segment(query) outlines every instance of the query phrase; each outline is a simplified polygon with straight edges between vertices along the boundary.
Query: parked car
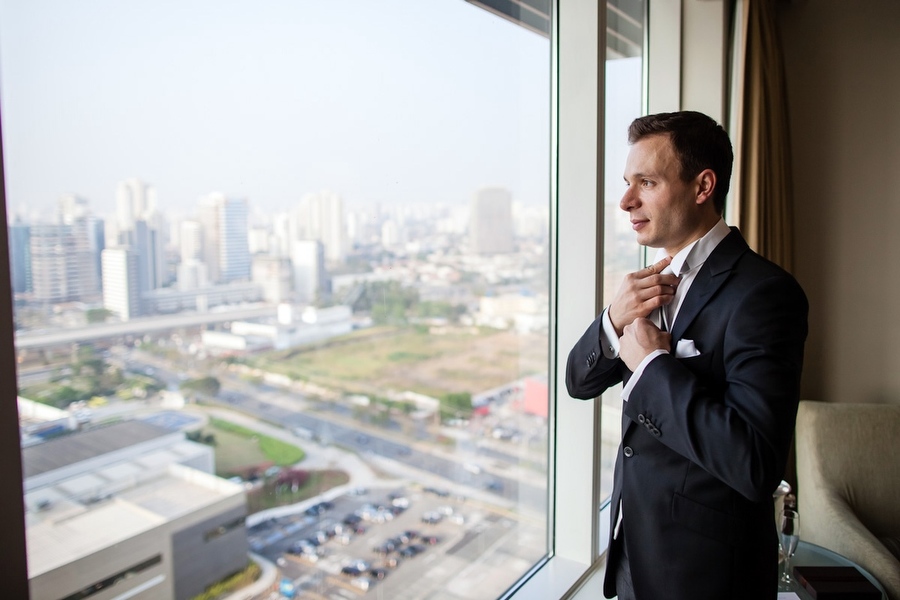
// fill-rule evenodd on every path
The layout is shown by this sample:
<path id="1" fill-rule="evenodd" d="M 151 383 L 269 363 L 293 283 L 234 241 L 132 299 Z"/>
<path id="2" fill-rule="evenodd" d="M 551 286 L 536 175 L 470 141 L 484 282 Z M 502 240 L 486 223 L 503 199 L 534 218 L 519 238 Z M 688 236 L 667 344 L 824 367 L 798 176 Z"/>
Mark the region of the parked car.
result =
<path id="1" fill-rule="evenodd" d="M 403 558 L 412 558 L 425 551 L 425 547 L 421 545 L 417 544 L 413 544 L 405 547 L 401 550 L 400 549 L 399 555 Z"/>
<path id="2" fill-rule="evenodd" d="M 443 517 L 440 513 L 434 511 L 430 511 L 423 514 L 421 518 L 422 522 L 428 524 L 435 524 L 440 523 Z"/>
<path id="3" fill-rule="evenodd" d="M 370 564 L 361 559 L 355 559 L 343 566 L 341 570 L 342 574 L 354 577 L 358 577 L 370 569 Z"/>

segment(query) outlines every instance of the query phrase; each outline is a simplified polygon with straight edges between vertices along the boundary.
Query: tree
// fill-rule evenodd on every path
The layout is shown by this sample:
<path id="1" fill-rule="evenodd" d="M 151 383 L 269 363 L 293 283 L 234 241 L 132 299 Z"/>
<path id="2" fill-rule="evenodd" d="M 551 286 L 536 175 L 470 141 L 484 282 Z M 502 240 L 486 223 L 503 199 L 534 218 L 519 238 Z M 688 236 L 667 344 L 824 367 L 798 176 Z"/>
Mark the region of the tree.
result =
<path id="1" fill-rule="evenodd" d="M 467 392 L 459 392 L 457 393 L 450 393 L 444 394 L 440 400 L 441 406 L 441 410 L 444 414 L 453 415 L 462 415 L 467 416 L 472 413 L 471 393 Z"/>
<path id="2" fill-rule="evenodd" d="M 406 323 L 408 315 L 419 302 L 419 295 L 415 289 L 405 287 L 398 281 L 377 281 L 363 284 L 361 291 L 352 305 L 354 312 L 370 312 L 373 320 L 376 324 L 385 324 L 396 325 Z"/>
<path id="3" fill-rule="evenodd" d="M 85 311 L 85 316 L 87 323 L 91 324 L 104 322 L 113 315 L 113 312 L 105 308 L 92 308 Z"/>

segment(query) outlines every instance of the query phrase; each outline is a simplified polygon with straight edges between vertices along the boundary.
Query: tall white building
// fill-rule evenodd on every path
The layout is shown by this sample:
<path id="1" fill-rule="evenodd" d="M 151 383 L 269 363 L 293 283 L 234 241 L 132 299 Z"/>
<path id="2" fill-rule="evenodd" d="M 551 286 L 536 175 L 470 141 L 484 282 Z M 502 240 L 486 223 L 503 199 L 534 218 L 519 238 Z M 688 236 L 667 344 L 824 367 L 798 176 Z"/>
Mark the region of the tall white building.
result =
<path id="1" fill-rule="evenodd" d="M 102 222 L 92 214 L 87 199 L 73 194 L 65 194 L 58 198 L 58 222 L 68 227 L 72 238 L 72 245 L 68 251 L 73 255 L 70 260 L 72 271 L 66 274 L 70 282 L 71 297 L 86 301 L 96 300 L 99 296 L 101 283 L 100 274 L 100 252 L 104 246 L 104 240 L 101 232 Z"/>
<path id="2" fill-rule="evenodd" d="M 313 303 L 321 293 L 327 292 L 327 276 L 325 268 L 325 252 L 323 244 L 316 240 L 294 240 L 290 257 L 293 270 L 294 290 L 296 300 L 301 303 Z"/>
<path id="3" fill-rule="evenodd" d="M 161 288 L 166 283 L 165 258 L 165 219 L 157 209 L 157 197 L 155 188 L 136 178 L 131 178 L 118 183 L 116 190 L 116 202 L 115 241 L 109 245 L 130 246 L 137 254 L 140 274 L 139 279 L 145 291 Z"/>
<path id="4" fill-rule="evenodd" d="M 269 254 L 273 256 L 288 257 L 290 253 L 290 244 L 292 237 L 292 219 L 290 214 L 286 213 L 279 213 L 273 217 L 272 238 L 270 242 Z"/>
<path id="5" fill-rule="evenodd" d="M 251 255 L 262 254 L 269 254 L 272 247 L 272 235 L 268 227 L 264 226 L 256 226 L 250 228 L 248 232 L 248 247 Z"/>
<path id="6" fill-rule="evenodd" d="M 118 183 L 116 190 L 116 222 L 120 232 L 133 229 L 135 221 L 142 219 L 146 220 L 152 213 L 156 213 L 157 198 L 155 188 L 136 178 L 131 178 Z"/>
<path id="7" fill-rule="evenodd" d="M 298 206 L 292 213 L 292 240 L 319 240 L 324 246 L 326 259 L 333 262 L 342 262 L 346 256 L 348 244 L 347 230 L 344 215 L 343 199 L 337 194 L 326 190 L 315 194 L 308 194 L 302 197 Z"/>
<path id="8" fill-rule="evenodd" d="M 199 289 L 208 287 L 210 283 L 207 266 L 204 262 L 194 259 L 189 259 L 181 262 L 177 268 L 176 284 L 179 291 L 186 291 Z"/>
<path id="9" fill-rule="evenodd" d="M 179 246 L 180 254 L 180 258 L 182 262 L 193 260 L 203 260 L 204 256 L 204 242 L 203 227 L 199 221 L 189 220 L 185 220 L 180 225 L 180 242 Z"/>
<path id="10" fill-rule="evenodd" d="M 401 236 L 401 230 L 396 221 L 389 219 L 382 224 L 381 231 L 381 243 L 384 248 L 392 248 L 400 245 L 403 240 Z"/>
<path id="11" fill-rule="evenodd" d="M 139 281 L 138 257 L 136 252 L 127 246 L 103 249 L 102 256 L 103 301 L 104 307 L 113 312 L 122 320 L 126 321 L 141 314 L 141 293 Z"/>
<path id="12" fill-rule="evenodd" d="M 469 226 L 469 236 L 470 248 L 473 253 L 486 255 L 510 253 L 514 251 L 514 243 L 511 194 L 508 190 L 501 188 L 484 188 L 477 191 L 471 203 Z"/>
<path id="13" fill-rule="evenodd" d="M 35 224 L 30 227 L 29 249 L 31 264 L 32 292 L 35 300 L 55 303 L 78 299 L 74 276 L 78 273 L 78 264 L 76 252 L 76 241 L 70 226 L 59 224 Z"/>

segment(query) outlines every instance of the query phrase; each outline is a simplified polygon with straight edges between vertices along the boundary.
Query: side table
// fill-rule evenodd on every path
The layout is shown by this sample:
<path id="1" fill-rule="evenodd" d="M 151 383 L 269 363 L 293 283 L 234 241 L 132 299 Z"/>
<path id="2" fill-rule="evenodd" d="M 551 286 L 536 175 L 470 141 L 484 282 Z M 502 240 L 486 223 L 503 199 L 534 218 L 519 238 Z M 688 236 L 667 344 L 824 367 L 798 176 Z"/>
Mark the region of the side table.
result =
<path id="1" fill-rule="evenodd" d="M 886 592 L 880 583 L 869 573 L 865 569 L 843 556 L 820 546 L 801 540 L 794 555 L 791 559 L 790 566 L 850 566 L 855 567 L 881 592 L 883 600 L 887 600 Z M 812 600 L 812 596 L 804 589 L 795 580 L 790 591 L 797 593 L 801 600 Z"/>

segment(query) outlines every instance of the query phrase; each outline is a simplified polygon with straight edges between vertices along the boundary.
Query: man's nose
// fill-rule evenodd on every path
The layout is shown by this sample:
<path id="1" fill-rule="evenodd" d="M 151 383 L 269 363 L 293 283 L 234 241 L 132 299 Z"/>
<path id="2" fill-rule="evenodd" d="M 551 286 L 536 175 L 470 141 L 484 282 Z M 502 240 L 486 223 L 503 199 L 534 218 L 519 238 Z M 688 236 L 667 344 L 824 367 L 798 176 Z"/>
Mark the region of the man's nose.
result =
<path id="1" fill-rule="evenodd" d="M 619 204 L 621 209 L 626 212 L 636 207 L 638 202 L 631 190 L 631 187 L 625 191 L 622 197 Z"/>

